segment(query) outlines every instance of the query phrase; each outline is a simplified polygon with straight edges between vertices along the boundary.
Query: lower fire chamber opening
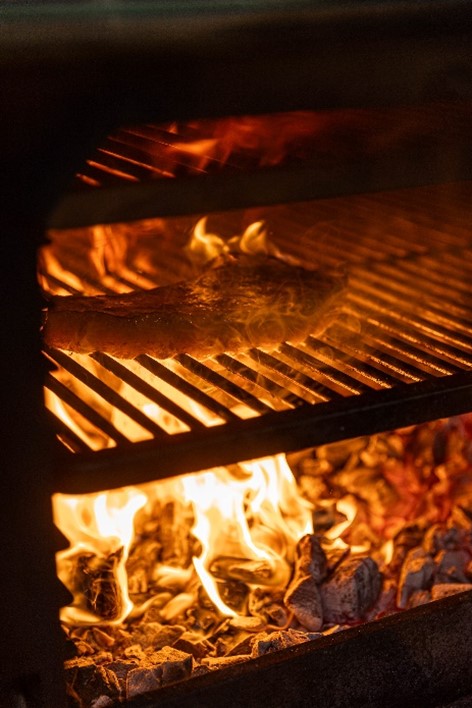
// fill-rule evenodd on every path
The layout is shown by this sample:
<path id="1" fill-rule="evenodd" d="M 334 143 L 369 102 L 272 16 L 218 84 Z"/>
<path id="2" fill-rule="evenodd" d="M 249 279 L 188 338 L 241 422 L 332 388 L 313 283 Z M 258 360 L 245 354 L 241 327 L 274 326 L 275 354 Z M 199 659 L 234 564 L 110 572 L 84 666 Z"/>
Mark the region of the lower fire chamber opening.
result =
<path id="1" fill-rule="evenodd" d="M 183 679 L 223 668 L 438 599 L 472 589 L 472 419 L 466 416 L 366 438 L 343 442 L 289 456 L 289 466 L 283 456 L 116 491 L 81 498 L 58 495 L 54 498 L 56 524 L 75 545 L 58 554 L 58 575 L 74 595 L 74 604 L 61 611 L 70 657 L 65 666 L 68 692 L 82 706 L 102 696 L 131 699 Z"/>
<path id="2" fill-rule="evenodd" d="M 58 574 L 74 596 L 73 606 L 62 611 L 70 657 L 65 668 L 70 701 L 86 706 L 99 699 L 131 699 L 185 678 L 228 666 L 461 591 L 468 589 L 472 579 L 470 460 L 470 419 L 465 416 L 289 455 L 238 464 L 167 480 L 156 456 L 156 483 L 140 484 L 139 472 L 129 470 L 134 487 L 91 495 L 56 495 L 53 501 L 57 526 L 75 546 L 58 554 Z M 323 334 L 296 345 L 286 343 L 271 351 L 251 350 L 235 355 L 226 353 L 201 361 L 184 355 L 164 362 L 145 356 L 122 361 L 103 353 L 80 355 L 47 349 L 46 356 L 61 367 L 48 376 L 46 401 L 60 438 L 69 450 L 80 453 L 181 434 L 195 435 L 206 426 L 225 426 L 306 405 L 331 403 L 400 385 L 465 373 L 471 366 L 469 275 L 472 265 L 466 221 L 469 186 L 465 183 L 303 205 L 256 210 L 235 220 L 234 215 L 215 215 L 205 226 L 207 236 L 216 232 L 226 240 L 255 220 L 264 219 L 274 244 L 303 263 L 348 273 L 347 297 Z M 194 266 L 179 255 L 197 218 L 88 229 L 68 234 L 54 233 L 41 261 L 40 276 L 44 289 L 55 294 L 117 292 L 164 283 L 192 273 Z M 432 217 L 424 207 L 434 200 L 442 215 Z M 283 237 L 287 229 L 298 234 L 289 245 Z M 320 245 L 313 257 L 313 239 Z"/>

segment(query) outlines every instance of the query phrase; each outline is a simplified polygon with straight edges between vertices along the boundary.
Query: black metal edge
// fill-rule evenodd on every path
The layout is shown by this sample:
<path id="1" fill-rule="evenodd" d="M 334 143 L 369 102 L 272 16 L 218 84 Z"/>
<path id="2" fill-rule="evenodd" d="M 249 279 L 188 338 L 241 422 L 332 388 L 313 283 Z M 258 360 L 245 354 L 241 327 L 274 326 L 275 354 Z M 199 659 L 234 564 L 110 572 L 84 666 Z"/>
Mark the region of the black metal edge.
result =
<path id="1" fill-rule="evenodd" d="M 376 157 L 367 156 L 363 161 L 347 162 L 337 160 L 331 164 L 323 163 L 317 167 L 267 168 L 255 172 L 231 174 L 220 173 L 174 179 L 161 178 L 120 186 L 65 193 L 49 217 L 48 224 L 50 228 L 64 229 L 106 223 L 116 223 L 155 217 L 167 217 L 251 207 L 362 193 L 472 179 L 470 146 L 462 145 L 459 158 L 451 153 L 451 146 L 446 144 L 444 150 L 438 145 L 436 154 L 430 150 L 426 154 L 412 152 Z"/>
<path id="2" fill-rule="evenodd" d="M 273 708 L 312 708 L 339 708 L 412 706 L 425 708 L 466 695 L 472 690 L 472 635 L 468 630 L 472 622 L 472 591 L 463 593 L 402 612 L 243 663 L 164 688 L 150 696 L 128 701 L 128 708 L 212 708 L 216 706 L 258 708 L 263 704 Z"/>
<path id="3" fill-rule="evenodd" d="M 389 430 L 470 411 L 472 407 L 472 372 L 461 373 L 411 384 L 401 384 L 392 389 L 375 391 L 335 401 L 313 405 L 307 404 L 293 410 L 266 414 L 260 417 L 209 428 L 193 433 L 184 433 L 170 436 L 164 441 L 147 441 L 95 452 L 77 454 L 65 453 L 57 459 L 54 487 L 56 491 L 68 493 L 84 493 L 143 483 L 191 472 L 281 453 L 293 452 L 308 447 Z"/>

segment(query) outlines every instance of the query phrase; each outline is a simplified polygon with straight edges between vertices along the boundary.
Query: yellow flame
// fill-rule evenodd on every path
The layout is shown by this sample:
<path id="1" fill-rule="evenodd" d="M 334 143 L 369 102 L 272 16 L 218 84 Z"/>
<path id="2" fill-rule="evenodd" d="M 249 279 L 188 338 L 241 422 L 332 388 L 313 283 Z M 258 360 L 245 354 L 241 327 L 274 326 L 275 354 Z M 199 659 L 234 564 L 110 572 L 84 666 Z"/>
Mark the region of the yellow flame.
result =
<path id="1" fill-rule="evenodd" d="M 77 556 L 91 554 L 96 557 L 106 559 L 112 554 L 122 550 L 119 561 L 114 569 L 113 581 L 120 592 L 117 614 L 112 621 L 118 624 L 132 611 L 133 605 L 129 598 L 125 564 L 134 534 L 134 518 L 137 511 L 145 505 L 147 499 L 145 494 L 136 489 L 128 488 L 119 490 L 81 496 L 56 494 L 52 498 L 55 523 L 70 542 L 70 548 L 57 554 L 58 576 L 74 596 L 74 605 L 61 609 L 61 619 L 66 622 L 93 622 L 101 619 L 85 601 L 82 587 L 75 587 L 72 575 L 69 571 Z"/>
<path id="2" fill-rule="evenodd" d="M 243 234 L 237 235 L 227 240 L 218 235 L 211 232 L 207 229 L 207 216 L 198 221 L 193 230 L 186 248 L 190 258 L 195 263 L 201 264 L 231 252 L 255 255 L 279 254 L 278 250 L 268 241 L 266 224 L 260 221 L 251 223 L 245 230 Z"/>
<path id="3" fill-rule="evenodd" d="M 240 464 L 240 477 L 225 468 L 183 477 L 185 498 L 193 503 L 196 521 L 192 531 L 202 544 L 202 551 L 199 558 L 194 558 L 194 565 L 207 592 L 222 614 L 233 616 L 235 612 L 221 601 L 218 595 L 216 584 L 208 570 L 213 562 L 219 558 L 263 561 L 268 564 L 269 572 L 262 584 L 284 586 L 288 580 L 290 572 L 288 563 L 296 543 L 305 533 L 312 532 L 311 507 L 297 496 L 295 481 L 283 455 Z"/>

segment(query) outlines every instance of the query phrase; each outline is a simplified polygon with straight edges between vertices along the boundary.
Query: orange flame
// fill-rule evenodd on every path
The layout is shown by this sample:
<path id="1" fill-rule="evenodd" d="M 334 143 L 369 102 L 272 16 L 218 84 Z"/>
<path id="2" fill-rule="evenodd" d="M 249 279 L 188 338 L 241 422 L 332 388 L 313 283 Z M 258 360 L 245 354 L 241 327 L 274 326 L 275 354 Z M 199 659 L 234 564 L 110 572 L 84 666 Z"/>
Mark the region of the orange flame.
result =
<path id="1" fill-rule="evenodd" d="M 162 484 L 176 496 L 193 506 L 195 522 L 192 532 L 202 545 L 201 556 L 193 558 L 194 567 L 208 595 L 223 616 L 235 616 L 236 612 L 221 600 L 213 567 L 222 559 L 237 567 L 249 561 L 256 561 L 254 579 L 246 578 L 248 584 L 284 587 L 288 580 L 296 542 L 304 535 L 312 531 L 310 505 L 298 496 L 295 481 L 284 457 L 280 455 L 274 458 L 243 463 L 233 470 L 222 468 L 194 474 L 166 482 L 78 497 L 58 494 L 53 497 L 55 523 L 71 543 L 70 548 L 57 554 L 58 575 L 74 596 L 73 605 L 62 609 L 61 617 L 64 622 L 77 624 L 104 621 L 120 622 L 134 609 L 129 597 L 125 564 L 134 534 L 134 520 L 137 512 L 145 507 L 151 499 L 159 495 Z M 119 591 L 118 609 L 112 619 L 101 616 L 85 587 L 90 578 L 82 578 L 82 583 L 77 581 L 77 565 L 82 558 L 106 559 L 119 551 L 120 557 L 111 577 L 107 567 L 106 581 L 115 583 Z M 188 601 L 188 592 L 184 592 L 172 601 L 179 608 Z M 164 575 L 177 570 L 163 567 L 158 572 Z M 164 615 L 172 615 L 176 608 L 167 607 Z M 183 570 L 187 583 L 189 575 Z M 102 582 L 101 577 L 92 582 Z"/>

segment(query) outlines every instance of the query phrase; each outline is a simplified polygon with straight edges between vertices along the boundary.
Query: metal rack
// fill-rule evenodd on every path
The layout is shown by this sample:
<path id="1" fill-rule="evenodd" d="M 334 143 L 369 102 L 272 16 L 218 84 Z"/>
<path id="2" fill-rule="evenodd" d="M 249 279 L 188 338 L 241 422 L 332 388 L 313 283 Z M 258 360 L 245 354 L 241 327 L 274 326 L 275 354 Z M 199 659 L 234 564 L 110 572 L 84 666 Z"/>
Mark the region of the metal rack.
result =
<path id="1" fill-rule="evenodd" d="M 121 361 L 99 352 L 87 358 L 48 350 L 48 357 L 101 401 L 107 410 L 118 410 L 133 422 L 134 438 L 113 425 L 109 414 L 102 415 L 50 372 L 46 385 L 101 433 L 106 449 L 90 452 L 85 444 L 62 430 L 58 434 L 77 455 L 65 455 L 57 483 L 59 489 L 82 491 L 131 484 L 240 459 L 267 455 L 470 410 L 472 387 L 472 299 L 469 289 L 472 267 L 471 238 L 468 231 L 472 187 L 468 182 L 450 185 L 281 206 L 265 211 L 274 240 L 305 264 L 331 270 L 342 267 L 348 274 L 348 289 L 341 311 L 320 338 L 310 337 L 300 346 L 284 343 L 271 353 L 254 349 L 236 355 L 226 354 L 202 361 L 183 354 L 174 360 L 158 361 L 144 354 L 133 362 Z M 171 431 L 131 403 L 123 387 L 138 393 L 176 423 Z M 222 232 L 231 233 L 235 216 L 219 215 Z M 159 284 L 159 267 L 145 276 Z M 163 258 L 163 278 L 168 277 L 167 268 L 172 259 Z"/>

